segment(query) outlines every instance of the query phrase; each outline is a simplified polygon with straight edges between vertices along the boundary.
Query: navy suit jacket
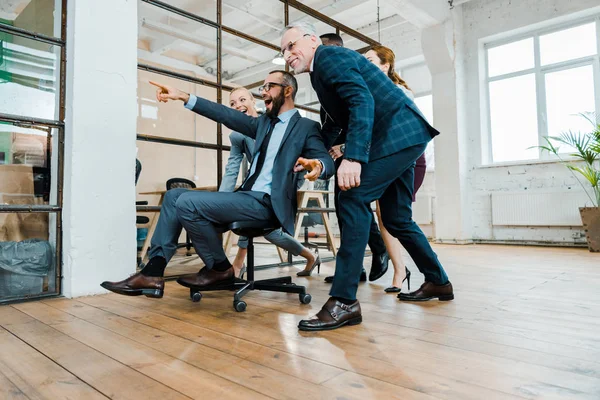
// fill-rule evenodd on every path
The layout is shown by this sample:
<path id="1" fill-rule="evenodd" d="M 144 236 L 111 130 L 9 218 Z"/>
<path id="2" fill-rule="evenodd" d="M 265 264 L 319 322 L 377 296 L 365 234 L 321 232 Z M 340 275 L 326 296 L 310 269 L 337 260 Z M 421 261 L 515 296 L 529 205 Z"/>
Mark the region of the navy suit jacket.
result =
<path id="1" fill-rule="evenodd" d="M 340 47 L 320 45 L 316 50 L 311 78 L 312 85 L 327 116 L 322 132 L 327 148 L 336 143 L 346 143 L 344 157 L 365 163 L 385 157 L 415 145 L 429 142 L 439 132 L 430 125 L 413 101 L 380 70 L 362 55 L 352 50 Z"/>
<path id="2" fill-rule="evenodd" d="M 296 162 L 299 157 L 321 160 L 325 169 L 323 178 L 327 179 L 332 176 L 335 170 L 334 164 L 323 143 L 318 122 L 302 117 L 296 112 L 292 117 L 284 134 L 279 151 L 274 161 L 272 186 L 271 191 L 271 202 L 276 216 L 283 229 L 289 234 L 293 234 L 295 220 L 297 208 L 297 178 L 293 171 Z M 233 130 L 255 139 L 255 149 L 259 149 L 269 129 L 271 119 L 265 114 L 257 118 L 251 117 L 229 107 L 198 97 L 193 111 L 214 121 L 222 123 Z"/>

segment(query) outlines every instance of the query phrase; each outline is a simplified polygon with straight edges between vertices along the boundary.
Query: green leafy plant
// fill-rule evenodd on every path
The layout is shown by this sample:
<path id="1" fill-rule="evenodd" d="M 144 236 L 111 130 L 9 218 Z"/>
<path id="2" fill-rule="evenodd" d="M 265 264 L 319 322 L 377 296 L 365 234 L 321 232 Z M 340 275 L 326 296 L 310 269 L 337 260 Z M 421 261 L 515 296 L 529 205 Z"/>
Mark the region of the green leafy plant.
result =
<path id="1" fill-rule="evenodd" d="M 600 160 L 600 119 L 595 119 L 591 113 L 581 113 L 580 115 L 591 123 L 594 129 L 586 133 L 567 131 L 560 134 L 560 136 L 548 137 L 544 137 L 546 144 L 545 146 L 534 146 L 555 155 L 566 167 L 570 169 L 595 207 L 600 206 L 600 168 L 597 164 Z M 567 154 L 577 160 L 564 160 L 559 152 L 560 148 L 553 143 L 565 144 L 575 149 L 575 152 Z M 593 191 L 593 197 L 585 186 L 573 172 L 577 172 L 582 176 L 590 183 Z M 579 165 L 575 165 L 575 161 L 579 162 L 583 162 L 583 166 Z"/>

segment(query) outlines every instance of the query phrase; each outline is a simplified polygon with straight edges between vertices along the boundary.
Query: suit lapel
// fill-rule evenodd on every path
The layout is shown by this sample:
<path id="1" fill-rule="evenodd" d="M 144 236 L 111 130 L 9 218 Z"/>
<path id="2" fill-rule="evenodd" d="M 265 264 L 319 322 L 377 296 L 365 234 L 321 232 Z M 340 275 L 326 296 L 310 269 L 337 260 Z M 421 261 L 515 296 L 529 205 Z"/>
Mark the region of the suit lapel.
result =
<path id="1" fill-rule="evenodd" d="M 283 147 L 286 141 L 289 137 L 292 130 L 296 124 L 300 119 L 301 118 L 298 112 L 296 112 L 291 118 L 288 124 L 288 125 L 281 142 L 280 149 Z M 280 153 L 279 151 L 278 154 Z"/>

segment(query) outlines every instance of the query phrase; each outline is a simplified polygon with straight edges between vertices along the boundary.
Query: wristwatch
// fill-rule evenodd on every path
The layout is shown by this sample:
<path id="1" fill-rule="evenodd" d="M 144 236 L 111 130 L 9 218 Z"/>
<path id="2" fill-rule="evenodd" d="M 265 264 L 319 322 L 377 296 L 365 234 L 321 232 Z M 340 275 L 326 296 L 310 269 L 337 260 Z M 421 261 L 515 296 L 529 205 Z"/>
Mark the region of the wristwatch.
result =
<path id="1" fill-rule="evenodd" d="M 340 151 L 343 155 L 345 152 L 345 143 L 341 145 L 340 147 Z"/>

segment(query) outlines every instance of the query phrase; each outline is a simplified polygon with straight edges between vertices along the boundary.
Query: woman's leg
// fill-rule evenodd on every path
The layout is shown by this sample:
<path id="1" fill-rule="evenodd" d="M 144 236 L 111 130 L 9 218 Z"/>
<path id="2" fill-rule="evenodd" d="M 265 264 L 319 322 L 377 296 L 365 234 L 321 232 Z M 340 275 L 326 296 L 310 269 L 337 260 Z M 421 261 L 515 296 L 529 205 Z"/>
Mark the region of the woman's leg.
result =
<path id="1" fill-rule="evenodd" d="M 287 251 L 296 256 L 301 256 L 307 260 L 305 270 L 310 270 L 317 259 L 317 256 L 301 244 L 300 242 L 290 235 L 286 233 L 280 228 L 265 235 L 265 239 L 266 239 L 273 244 Z"/>
<path id="2" fill-rule="evenodd" d="M 392 282 L 392 286 L 395 286 L 401 289 L 402 283 L 406 276 L 406 268 L 402 258 L 402 246 L 398 239 L 397 239 L 390 234 L 384 226 L 381 218 L 381 214 L 379 204 L 379 200 L 376 203 L 376 212 L 381 233 L 394 268 L 394 274 Z"/>

